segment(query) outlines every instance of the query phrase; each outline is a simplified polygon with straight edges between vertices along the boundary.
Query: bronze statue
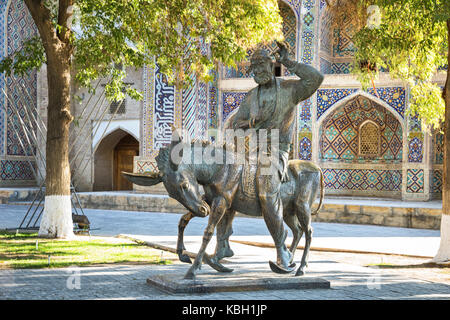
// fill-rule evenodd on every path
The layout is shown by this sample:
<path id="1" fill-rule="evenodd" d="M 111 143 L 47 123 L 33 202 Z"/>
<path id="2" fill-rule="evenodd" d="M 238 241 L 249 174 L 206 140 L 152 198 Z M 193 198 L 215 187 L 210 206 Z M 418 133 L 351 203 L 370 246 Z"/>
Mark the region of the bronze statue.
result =
<path id="1" fill-rule="evenodd" d="M 283 224 L 283 206 L 280 195 L 281 182 L 287 179 L 287 165 L 290 146 L 293 138 L 295 123 L 296 108 L 300 102 L 310 97 L 319 87 L 323 80 L 323 76 L 312 67 L 301 63 L 296 63 L 288 58 L 288 50 L 284 44 L 277 42 L 279 49 L 277 53 L 277 61 L 282 64 L 292 73 L 296 74 L 300 79 L 285 80 L 280 78 L 276 78 L 274 74 L 274 63 L 266 50 L 258 48 L 252 56 L 250 69 L 254 72 L 254 79 L 258 86 L 250 91 L 240 106 L 230 123 L 234 129 L 254 129 L 258 131 L 262 129 L 267 130 L 269 140 L 273 129 L 278 129 L 279 139 L 279 145 L 278 150 L 272 150 L 269 144 L 267 157 L 281 159 L 281 163 L 263 163 L 258 159 L 258 167 L 256 185 L 256 189 L 261 205 L 262 215 L 275 243 L 277 250 L 277 264 L 281 269 L 288 270 L 291 257 L 284 243 L 285 235 Z M 270 174 L 262 174 L 262 169 L 269 169 Z M 266 150 L 257 150 L 258 154 Z"/>
<path id="2" fill-rule="evenodd" d="M 223 164 L 210 165 L 191 161 L 182 162 L 178 164 L 173 162 L 170 155 L 173 149 L 179 144 L 183 145 L 182 152 L 188 152 L 193 157 L 195 148 L 208 148 L 208 144 L 186 143 L 180 140 L 172 142 L 170 147 L 161 149 L 156 159 L 158 164 L 159 174 L 143 174 L 123 173 L 132 183 L 148 186 L 163 183 L 170 196 L 177 200 L 190 211 L 182 220 L 189 216 L 188 220 L 194 216 L 205 216 L 209 214 L 209 220 L 203 238 L 202 245 L 193 264 L 184 278 L 193 279 L 203 260 L 216 270 L 222 272 L 232 272 L 218 261 L 233 254 L 229 250 L 228 238 L 231 234 L 232 221 L 237 211 L 250 216 L 261 216 L 261 205 L 257 197 L 248 194 L 244 187 L 246 165 L 225 164 L 225 158 L 235 156 L 234 152 L 227 151 L 225 146 L 213 146 L 213 152 L 221 155 L 224 159 Z M 304 230 L 306 241 L 301 263 L 296 275 L 302 275 L 307 264 L 312 234 L 311 223 L 311 215 L 319 212 L 323 198 L 323 176 L 321 170 L 311 162 L 299 160 L 290 160 L 287 172 L 289 179 L 281 184 L 281 199 L 284 209 L 283 214 L 284 220 L 291 229 L 294 237 L 290 250 L 290 254 L 287 268 L 283 268 L 277 264 L 270 262 L 271 269 L 275 272 L 282 273 L 291 272 L 296 265 L 292 263 L 293 255 Z M 205 250 L 217 225 L 217 244 L 215 252 L 212 257 L 205 255 Z M 320 203 L 315 212 L 311 212 L 311 208 L 316 198 L 320 193 Z M 202 185 L 205 192 L 203 199 L 198 185 Z M 181 256 L 182 261 L 189 262 L 188 256 Z M 178 245 L 183 247 L 182 238 Z M 255 175 L 250 175 L 250 179 L 255 179 Z"/>
<path id="3" fill-rule="evenodd" d="M 299 102 L 308 98 L 318 89 L 324 77 L 312 67 L 289 60 L 287 48 L 282 44 L 277 42 L 279 48 L 277 61 L 301 78 L 287 80 L 275 77 L 273 63 L 267 51 L 257 50 L 251 59 L 251 68 L 258 86 L 250 91 L 230 121 L 230 127 L 234 129 L 252 129 L 256 131 L 267 130 L 269 140 L 275 128 L 279 137 L 279 148 L 275 148 L 271 145 L 265 150 L 257 150 L 259 155 L 263 151 L 272 159 L 272 164 L 258 160 L 256 165 L 231 163 L 227 160 L 237 156 L 223 147 L 214 147 L 212 152 L 219 153 L 225 161 L 220 164 L 196 164 L 189 156 L 186 163 L 174 162 L 170 155 L 175 147 L 180 150 L 180 140 L 175 139 L 170 147 L 161 149 L 156 159 L 160 173 L 151 177 L 128 174 L 129 179 L 136 184 L 150 185 L 163 181 L 170 196 L 178 200 L 195 215 L 206 216 L 210 210 L 208 225 L 204 234 L 202 246 L 192 266 L 186 274 L 186 278 L 193 278 L 204 257 L 206 247 L 217 225 L 217 245 L 215 255 L 211 258 L 205 255 L 205 261 L 219 271 L 229 271 L 218 262 L 221 258 L 233 255 L 227 240 L 232 232 L 232 221 L 236 211 L 251 215 L 262 216 L 274 240 L 277 251 L 277 262 L 270 265 L 274 272 L 291 272 L 294 247 L 289 252 L 284 244 L 287 234 L 283 226 L 283 219 L 293 231 L 295 242 L 302 231 L 306 233 L 306 245 L 297 275 L 303 274 L 307 261 L 312 234 L 311 223 L 311 207 L 321 187 L 321 204 L 323 196 L 323 179 L 320 169 L 312 163 L 299 160 L 288 162 L 288 154 L 294 131 L 296 108 Z M 205 201 L 200 197 L 199 184 L 205 188 Z M 194 145 L 185 143 L 182 150 L 193 151 Z M 189 214 L 180 220 L 180 228 L 189 221 Z M 178 244 L 182 249 L 182 233 Z M 246 184 L 251 188 L 253 192 L 246 190 Z M 186 260 L 180 253 L 180 258 Z"/>

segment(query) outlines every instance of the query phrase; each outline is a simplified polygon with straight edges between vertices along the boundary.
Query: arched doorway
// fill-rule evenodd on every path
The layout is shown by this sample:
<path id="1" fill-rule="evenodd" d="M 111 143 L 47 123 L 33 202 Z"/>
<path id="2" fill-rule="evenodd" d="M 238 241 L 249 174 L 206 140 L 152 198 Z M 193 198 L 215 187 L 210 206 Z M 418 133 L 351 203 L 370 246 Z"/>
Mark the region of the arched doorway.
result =
<path id="1" fill-rule="evenodd" d="M 121 139 L 114 149 L 114 175 L 113 190 L 132 190 L 132 183 L 125 178 L 121 174 L 122 171 L 133 172 L 133 163 L 134 157 L 139 155 L 139 142 L 134 138 L 128 134 Z"/>
<path id="2" fill-rule="evenodd" d="M 132 190 L 132 184 L 127 181 L 119 172 L 124 171 L 133 172 L 133 162 L 134 156 L 139 156 L 139 142 L 129 133 L 121 129 L 117 129 L 109 134 L 100 141 L 97 146 L 94 155 L 94 180 L 93 191 L 100 191 L 125 190 Z"/>

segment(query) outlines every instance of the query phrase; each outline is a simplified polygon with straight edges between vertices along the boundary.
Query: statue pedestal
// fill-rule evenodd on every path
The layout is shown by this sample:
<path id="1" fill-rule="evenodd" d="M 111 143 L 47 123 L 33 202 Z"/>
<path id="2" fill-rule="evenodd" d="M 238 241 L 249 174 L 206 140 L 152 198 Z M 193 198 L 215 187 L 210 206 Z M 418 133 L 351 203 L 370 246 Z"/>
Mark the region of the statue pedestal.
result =
<path id="1" fill-rule="evenodd" d="M 195 280 L 187 280 L 183 278 L 185 274 L 160 274 L 152 276 L 147 279 L 147 283 L 165 292 L 173 294 L 182 294 L 224 292 L 274 290 L 297 289 L 330 289 L 330 282 L 322 278 L 313 277 L 307 275 L 298 277 L 294 276 L 295 273 L 284 275 L 280 275 L 269 272 L 225 273 L 209 272 L 199 271 Z"/>

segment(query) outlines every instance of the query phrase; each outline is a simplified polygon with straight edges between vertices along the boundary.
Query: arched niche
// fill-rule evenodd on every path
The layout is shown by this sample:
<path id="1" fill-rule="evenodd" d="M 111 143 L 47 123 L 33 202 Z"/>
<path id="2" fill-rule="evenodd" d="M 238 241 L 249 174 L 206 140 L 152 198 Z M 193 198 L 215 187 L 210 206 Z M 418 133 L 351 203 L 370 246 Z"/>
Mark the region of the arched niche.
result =
<path id="1" fill-rule="evenodd" d="M 132 184 L 122 177 L 120 173 L 122 171 L 133 172 L 133 161 L 134 157 L 139 155 L 139 143 L 132 135 L 121 129 L 117 129 L 109 134 L 101 140 L 98 144 L 94 154 L 94 180 L 93 191 L 100 191 L 125 190 L 132 190 Z"/>
<path id="2" fill-rule="evenodd" d="M 401 163 L 403 155 L 403 125 L 393 113 L 383 106 L 365 96 L 359 95 L 331 110 L 320 120 L 319 139 L 319 161 L 347 162 L 382 161 L 396 163 Z M 365 128 L 371 128 L 378 132 L 378 136 L 370 137 L 373 140 L 366 140 L 377 148 L 377 152 L 371 152 L 361 153 L 361 130 Z M 367 138 L 363 136 L 363 140 Z"/>

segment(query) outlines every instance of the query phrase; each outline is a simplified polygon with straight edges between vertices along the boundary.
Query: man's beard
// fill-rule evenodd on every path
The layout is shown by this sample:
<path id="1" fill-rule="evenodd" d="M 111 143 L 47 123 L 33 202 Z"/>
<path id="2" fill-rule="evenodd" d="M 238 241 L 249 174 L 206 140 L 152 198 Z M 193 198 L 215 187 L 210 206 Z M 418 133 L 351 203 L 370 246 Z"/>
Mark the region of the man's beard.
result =
<path id="1" fill-rule="evenodd" d="M 262 73 L 258 73 L 258 75 L 255 75 L 254 78 L 255 82 L 259 84 L 264 84 L 268 83 L 271 79 L 272 78 L 272 74 L 268 72 L 264 72 Z"/>

